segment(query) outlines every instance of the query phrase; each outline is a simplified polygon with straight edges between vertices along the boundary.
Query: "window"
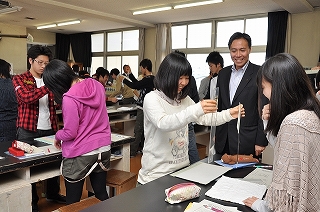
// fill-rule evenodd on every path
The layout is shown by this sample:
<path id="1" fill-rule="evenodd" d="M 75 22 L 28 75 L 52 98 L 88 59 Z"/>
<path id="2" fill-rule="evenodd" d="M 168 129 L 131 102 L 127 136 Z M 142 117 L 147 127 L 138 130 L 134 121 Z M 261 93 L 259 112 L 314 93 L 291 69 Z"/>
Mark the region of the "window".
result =
<path id="1" fill-rule="evenodd" d="M 92 48 L 93 55 L 92 60 L 92 67 L 91 72 L 95 73 L 96 68 L 101 66 L 106 68 L 109 71 L 114 68 L 118 68 L 121 74 L 123 72 L 122 68 L 125 64 L 130 66 L 133 74 L 138 78 L 139 66 L 139 30 L 123 30 L 125 31 L 107 32 L 97 34 L 93 34 L 92 40 L 100 40 L 98 41 L 92 41 L 98 46 L 103 46 L 98 50 L 96 50 L 98 47 L 94 50 L 93 45 Z M 103 44 L 106 39 L 106 45 Z"/>
<path id="2" fill-rule="evenodd" d="M 103 67 L 103 57 L 92 57 L 91 70 L 90 72 L 92 73 L 89 73 L 91 77 L 94 73 L 95 73 L 98 67 Z"/>
<path id="3" fill-rule="evenodd" d="M 132 30 L 130 31 L 124 31 L 123 34 L 123 51 L 136 50 L 140 49 L 139 48 L 139 31 L 137 30 Z"/>
<path id="4" fill-rule="evenodd" d="M 265 54 L 267 42 L 267 36 L 268 20 L 266 16 L 262 17 L 254 17 L 229 20 L 213 20 L 210 22 L 207 21 L 203 23 L 194 23 L 179 25 L 178 24 L 172 27 L 172 49 L 184 52 L 192 67 L 193 72 L 198 88 L 203 78 L 209 75 L 209 68 L 206 62 L 206 58 L 211 51 L 219 51 L 224 60 L 224 66 L 228 66 L 233 64 L 229 53 L 228 42 L 231 35 L 237 31 L 249 34 L 252 40 L 252 47 L 250 55 L 250 61 L 261 66 L 265 59 Z"/>
<path id="5" fill-rule="evenodd" d="M 221 21 L 217 23 L 217 31 L 216 46 L 219 47 L 228 47 L 228 43 L 229 39 L 234 32 L 243 32 L 244 26 L 244 20 L 236 20 L 234 21 Z"/>
<path id="6" fill-rule="evenodd" d="M 95 34 L 91 35 L 92 45 L 91 43 L 92 48 L 92 52 L 103 52 L 104 50 L 104 34 L 102 33 L 98 34 Z"/>
<path id="7" fill-rule="evenodd" d="M 212 23 L 204 23 L 202 24 L 192 24 L 188 26 L 188 31 L 187 48 L 196 48 L 211 47 L 211 41 Z"/>
<path id="8" fill-rule="evenodd" d="M 113 33 L 107 33 L 108 37 L 107 35 L 107 50 L 108 52 L 117 51 L 121 51 L 121 32 L 115 32 Z"/>

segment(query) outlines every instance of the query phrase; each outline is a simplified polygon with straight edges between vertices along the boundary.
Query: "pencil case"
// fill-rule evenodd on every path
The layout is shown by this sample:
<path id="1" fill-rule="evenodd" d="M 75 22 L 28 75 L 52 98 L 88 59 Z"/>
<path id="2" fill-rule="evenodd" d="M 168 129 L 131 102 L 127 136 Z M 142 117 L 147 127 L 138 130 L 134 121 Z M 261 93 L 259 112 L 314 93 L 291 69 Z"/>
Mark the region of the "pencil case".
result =
<path id="1" fill-rule="evenodd" d="M 12 147 L 14 147 L 18 149 L 22 150 L 27 153 L 32 153 L 34 150 L 30 144 L 23 142 L 15 140 L 15 141 L 12 142 Z"/>
<path id="2" fill-rule="evenodd" d="M 195 184 L 193 183 L 179 183 L 181 184 L 177 184 L 165 190 L 166 197 L 165 201 L 166 201 L 171 204 L 179 203 L 190 199 L 196 198 L 200 196 L 200 192 L 201 188 Z"/>

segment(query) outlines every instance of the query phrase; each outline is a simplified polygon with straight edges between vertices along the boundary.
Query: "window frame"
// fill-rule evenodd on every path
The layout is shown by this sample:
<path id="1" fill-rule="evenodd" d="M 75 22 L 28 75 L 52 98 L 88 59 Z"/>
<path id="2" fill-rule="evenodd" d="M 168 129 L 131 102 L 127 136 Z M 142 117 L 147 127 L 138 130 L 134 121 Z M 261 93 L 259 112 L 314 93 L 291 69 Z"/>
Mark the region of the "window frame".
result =
<path id="1" fill-rule="evenodd" d="M 139 34 L 139 28 L 134 28 L 130 27 L 132 28 L 118 29 L 113 30 L 101 31 L 94 32 L 91 34 L 99 34 L 103 33 L 104 35 L 104 48 L 103 52 L 92 52 L 92 57 L 103 57 L 103 67 L 107 67 L 108 66 L 107 61 L 107 57 L 112 56 L 120 56 L 121 58 L 121 67 L 116 67 L 119 68 L 120 74 L 124 73 L 123 72 L 122 66 L 126 64 L 123 64 L 122 57 L 125 56 L 138 56 L 139 58 L 140 51 L 139 47 L 141 46 L 139 44 L 138 46 L 138 50 L 133 50 L 123 51 L 123 32 L 128 31 L 137 30 Z M 107 51 L 108 47 L 108 33 L 113 33 L 115 32 L 121 32 L 121 50 L 119 51 L 115 51 L 109 52 Z M 139 74 L 140 72 L 139 67 L 130 67 L 133 69 L 137 69 Z M 91 70 L 91 75 L 94 74 L 95 70 Z M 138 61 L 138 65 L 139 63 L 141 61 Z"/>

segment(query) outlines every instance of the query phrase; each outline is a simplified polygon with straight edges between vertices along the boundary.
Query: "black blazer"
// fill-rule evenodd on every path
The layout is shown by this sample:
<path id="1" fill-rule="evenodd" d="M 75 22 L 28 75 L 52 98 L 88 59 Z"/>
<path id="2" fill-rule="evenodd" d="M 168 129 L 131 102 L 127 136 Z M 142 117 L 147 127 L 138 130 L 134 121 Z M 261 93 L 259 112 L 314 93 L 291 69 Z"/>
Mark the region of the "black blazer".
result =
<path id="1" fill-rule="evenodd" d="M 229 84 L 231 73 L 231 66 L 226 67 L 220 71 L 217 83 L 217 87 L 219 87 L 218 112 L 236 106 L 240 103 L 245 107 L 245 117 L 241 118 L 240 131 L 240 137 L 239 154 L 251 154 L 255 155 L 255 145 L 263 146 L 267 146 L 268 144 L 263 128 L 263 122 L 259 115 L 258 106 L 258 89 L 256 83 L 257 71 L 261 67 L 250 62 L 241 81 L 237 89 L 232 103 L 230 105 L 229 90 Z M 216 137 L 215 148 L 217 153 L 222 154 L 226 153 L 233 154 L 237 154 L 238 144 L 237 119 L 235 119 L 216 128 Z M 229 152 L 224 151 L 227 141 L 229 146 Z M 267 99 L 264 96 L 263 103 L 267 103 Z"/>

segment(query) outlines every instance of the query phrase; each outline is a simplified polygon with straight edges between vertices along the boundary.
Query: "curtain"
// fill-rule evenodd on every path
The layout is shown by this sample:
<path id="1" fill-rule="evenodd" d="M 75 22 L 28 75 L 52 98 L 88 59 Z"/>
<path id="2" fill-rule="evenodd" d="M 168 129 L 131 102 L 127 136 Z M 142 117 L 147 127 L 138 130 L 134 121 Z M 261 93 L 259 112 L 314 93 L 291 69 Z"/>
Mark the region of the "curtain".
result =
<path id="1" fill-rule="evenodd" d="M 145 28 L 140 28 L 139 31 L 139 57 L 138 55 L 139 59 L 139 63 L 144 59 L 145 43 Z M 139 72 L 141 72 L 139 68 L 138 75 L 142 74 Z"/>
<path id="2" fill-rule="evenodd" d="M 75 60 L 75 62 L 84 64 L 83 65 L 83 69 L 89 72 L 90 73 L 91 64 L 92 60 L 91 43 L 91 35 L 90 31 L 85 33 L 71 34 L 70 37 L 71 46 L 73 55 Z"/>
<path id="3" fill-rule="evenodd" d="M 171 23 L 167 23 L 169 24 L 157 24 L 156 27 L 156 53 L 155 70 L 154 74 L 156 74 L 161 63 L 164 58 L 167 54 L 171 53 L 172 49 L 171 27 Z"/>
<path id="4" fill-rule="evenodd" d="M 68 61 L 68 57 L 70 49 L 70 36 L 65 34 L 56 33 L 56 53 L 55 58 L 66 62 Z"/>
<path id="5" fill-rule="evenodd" d="M 285 51 L 283 52 L 290 53 L 291 48 L 291 44 L 292 28 L 292 15 L 290 14 L 288 14 L 287 34 L 286 38 L 285 49 Z"/>
<path id="6" fill-rule="evenodd" d="M 284 52 L 285 48 L 286 40 L 286 32 L 287 28 L 288 14 L 290 14 L 286 11 L 281 11 L 277 12 L 269 12 L 268 15 L 268 35 L 267 42 L 266 55 L 266 59 L 267 59 L 279 53 L 280 53 Z"/>

